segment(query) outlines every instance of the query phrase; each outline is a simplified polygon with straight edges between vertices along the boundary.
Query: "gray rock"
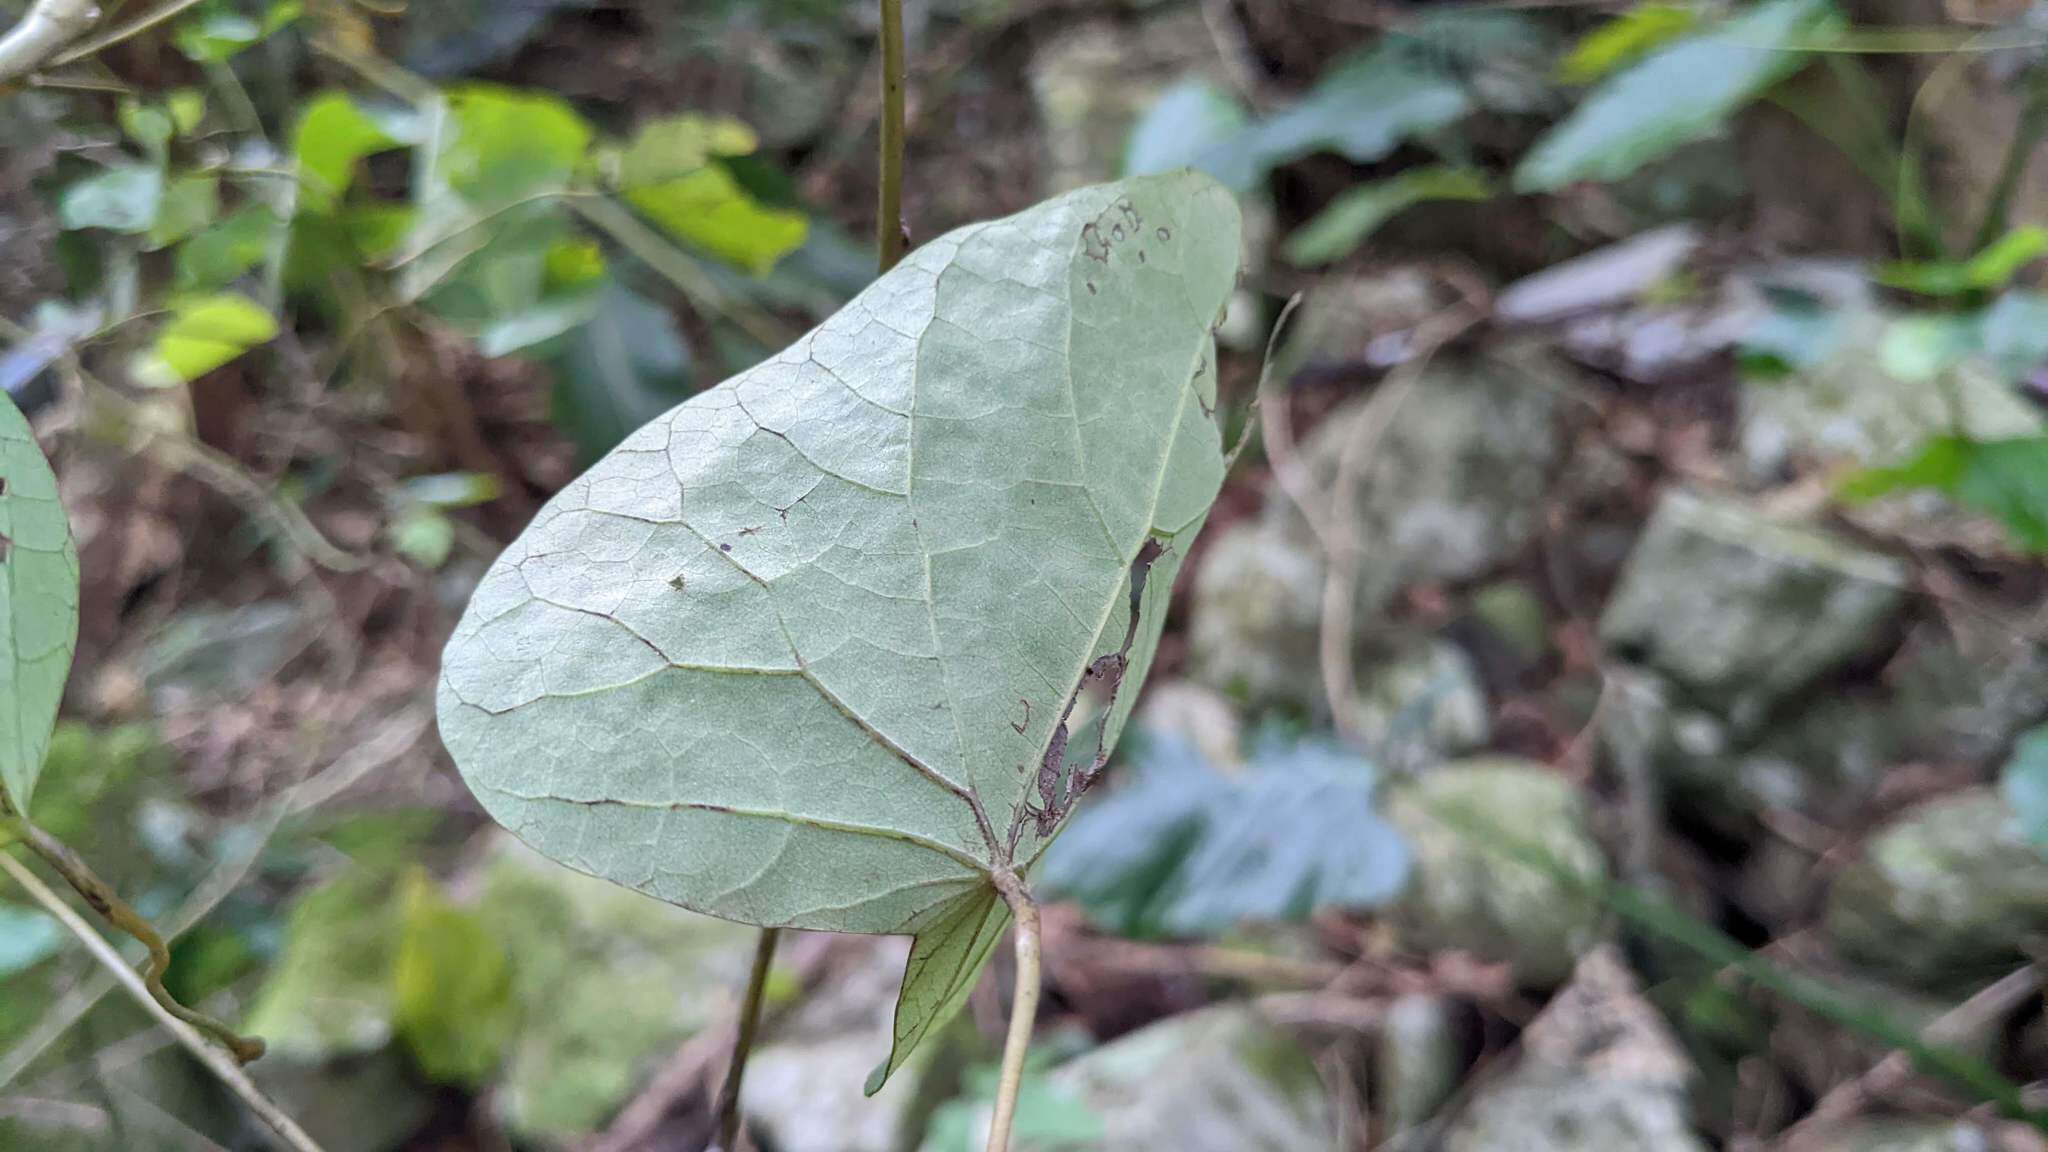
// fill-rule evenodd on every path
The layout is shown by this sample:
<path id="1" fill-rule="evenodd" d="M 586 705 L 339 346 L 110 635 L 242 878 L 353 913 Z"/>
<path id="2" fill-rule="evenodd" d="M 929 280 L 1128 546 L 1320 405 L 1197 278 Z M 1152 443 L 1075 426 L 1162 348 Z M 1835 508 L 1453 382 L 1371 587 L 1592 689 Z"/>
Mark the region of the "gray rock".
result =
<path id="1" fill-rule="evenodd" d="M 1310 545 L 1255 522 L 1229 525 L 1204 547 L 1193 585 L 1189 634 L 1191 678 L 1234 698 L 1253 703 L 1312 707 L 1321 697 L 1317 655 L 1317 635 L 1324 574 L 1322 561 Z"/>
<path id="2" fill-rule="evenodd" d="M 1512 360 L 1492 357 L 1463 361 L 1442 357 L 1432 363 L 1389 419 L 1354 474 L 1352 530 L 1362 549 L 1359 584 L 1362 609 L 1376 609 L 1397 588 L 1420 580 L 1468 580 L 1485 574 L 1527 544 L 1536 531 L 1548 476 L 1559 450 L 1554 417 L 1558 387 L 1548 363 L 1532 355 Z M 1315 492 L 1334 490 L 1346 446 L 1366 415 L 1370 397 L 1361 397 L 1335 410 L 1303 445 L 1304 458 Z M 1311 539 L 1306 522 L 1283 497 L 1268 511 L 1297 539 Z"/>
<path id="3" fill-rule="evenodd" d="M 1286 1034 L 1243 1005 L 1225 1005 L 1173 1017 L 1126 1036 L 1062 1066 L 1048 1077 L 1051 1087 L 1079 1101 L 1100 1122 L 1097 1140 L 1056 1146 L 1112 1152 L 1151 1152 L 1160 1148 L 1186 1152 L 1284 1152 L 1331 1147 L 1337 1136 L 1330 1096 L 1311 1056 Z M 1056 1145 L 1030 1142 L 1020 1134 L 1019 1149 L 1045 1151 Z"/>
<path id="4" fill-rule="evenodd" d="M 1914 754 L 1987 764 L 2003 757 L 2019 734 L 2048 718 L 2048 647 L 2011 632 L 2002 623 L 1968 613 L 1957 613 L 1940 625 L 1924 624 L 1911 631 L 1898 657 L 1888 665 L 1886 677 L 1892 686 L 1901 727 L 1910 734 Z"/>
<path id="5" fill-rule="evenodd" d="M 1226 770 L 1242 764 L 1242 721 L 1230 700 L 1212 688 L 1186 680 L 1169 680 L 1147 684 L 1134 719 L 1149 732 L 1180 737 L 1194 746 L 1208 762 Z"/>
<path id="6" fill-rule="evenodd" d="M 1606 863 L 1589 830 L 1583 797 L 1569 782 L 1536 762 L 1483 757 L 1429 771 L 1389 795 L 1387 816 L 1406 837 L 1413 854 L 1412 880 L 1395 913 L 1404 945 L 1417 951 L 1464 950 L 1486 960 L 1510 963 L 1520 984 L 1538 988 L 1555 986 L 1570 973 L 1575 959 L 1604 937 L 1606 917 L 1588 887 L 1606 880 Z"/>
<path id="7" fill-rule="evenodd" d="M 1105 19 L 1073 24 L 1039 48 L 1030 62 L 1030 85 L 1044 131 L 1046 195 L 1116 178 L 1122 172 L 1127 142 L 1139 119 L 1170 84 L 1192 72 L 1221 78 L 1221 61 L 1197 9 L 1179 6 L 1129 25 Z"/>
<path id="8" fill-rule="evenodd" d="M 496 837 L 482 869 L 478 913 L 496 939 L 517 941 L 514 994 L 524 1011 L 493 1101 L 506 1132 L 522 1143 L 541 1148 L 571 1147 L 597 1130 L 640 1088 L 645 1077 L 680 1044 L 738 998 L 750 969 L 756 929 L 688 912 L 552 863 L 507 836 Z"/>
<path id="9" fill-rule="evenodd" d="M 1741 386 L 1740 449 L 1745 466 L 1757 477 L 1775 478 L 1797 462 L 1895 464 L 1935 436 L 1957 434 L 1984 440 L 2041 435 L 2045 421 L 1988 363 L 1975 359 L 1919 364 L 1901 351 L 1912 331 L 1899 325 L 1924 322 L 1866 307 L 1838 313 L 1830 320 L 1823 357 L 1791 379 L 1748 380 Z"/>
<path id="10" fill-rule="evenodd" d="M 1903 602 L 1907 575 L 1902 563 L 1814 527 L 1776 522 L 1736 502 L 1675 490 L 1664 496 L 1630 559 L 1601 619 L 1601 638 L 1611 652 L 1669 675 L 1700 703 L 1728 716 L 1738 729 L 1754 725 L 1771 706 L 1880 642 Z"/>
<path id="11" fill-rule="evenodd" d="M 1573 974 L 1572 981 L 1532 1023 L 1523 1038 L 1524 1058 L 1504 1079 L 1482 1090 L 1444 1139 L 1443 1152 L 1704 1152 L 1706 1146 L 1690 1129 L 1687 1094 L 1690 1066 L 1660 1015 L 1638 995 L 1633 977 L 1610 949 L 1591 952 Z"/>
<path id="12" fill-rule="evenodd" d="M 1472 660 L 1455 643 L 1412 636 L 1360 661 L 1358 694 L 1350 719 L 1373 760 L 1384 770 L 1410 773 L 1484 746 L 1491 730 L 1486 695 Z"/>
<path id="13" fill-rule="evenodd" d="M 1888 1118 L 1859 1118 L 1813 1132 L 1795 1146 L 1794 1152 L 1994 1152 L 1999 1147 L 1982 1127 L 1969 1122 L 1934 1119 Z"/>
<path id="14" fill-rule="evenodd" d="M 1859 858 L 1835 880 L 1829 894 L 1825 923 L 1842 955 L 1851 960 L 1923 987 L 1956 989 L 2000 974 L 2023 959 L 2025 940 L 2048 929 L 2048 860 L 2026 841 L 2009 807 L 1995 790 L 1983 788 L 1957 793 L 1916 808 L 1867 840 Z"/>
<path id="15" fill-rule="evenodd" d="M 1618 665 L 1611 671 L 1608 702 L 1598 717 L 1601 744 L 1623 777 L 1656 785 L 1672 808 L 1727 834 L 1744 838 L 1758 830 L 1757 814 L 1768 809 L 1793 810 L 1822 821 L 1843 818 L 1870 795 L 1886 769 L 1899 760 L 1903 730 L 1892 699 L 1870 690 L 1852 689 L 1817 697 L 1773 724 L 1741 738 L 1721 716 L 1684 704 L 1680 691 L 1655 673 Z"/>
<path id="16" fill-rule="evenodd" d="M 868 960 L 815 992 L 774 1034 L 774 1041 L 751 1056 L 742 1088 L 742 1108 L 748 1123 L 776 1152 L 895 1152 L 910 1139 L 907 1129 L 931 1055 L 922 1050 L 872 1098 L 862 1092 L 870 1071 L 889 1050 L 893 1008 L 909 946 L 907 938 L 877 940 Z"/>
<path id="17" fill-rule="evenodd" d="M 1442 997 L 1422 993 L 1399 996 L 1389 1005 L 1376 1044 L 1374 1072 L 1375 1101 L 1383 1131 L 1396 1135 L 1426 1122 L 1455 1093 L 1463 1068 L 1463 1050 L 1450 1002 Z"/>

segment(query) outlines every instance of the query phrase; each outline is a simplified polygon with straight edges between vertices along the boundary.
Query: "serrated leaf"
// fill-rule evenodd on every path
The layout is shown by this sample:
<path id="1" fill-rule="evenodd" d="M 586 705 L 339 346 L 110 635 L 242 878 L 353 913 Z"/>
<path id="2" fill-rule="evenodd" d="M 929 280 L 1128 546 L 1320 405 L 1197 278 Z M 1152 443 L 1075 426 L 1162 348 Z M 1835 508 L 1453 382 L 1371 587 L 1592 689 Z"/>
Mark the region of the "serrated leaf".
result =
<path id="1" fill-rule="evenodd" d="M 1407 875 L 1410 855 L 1399 833 L 1378 814 L 1373 798 L 1378 775 L 1372 764 L 1324 742 L 1269 742 L 1255 751 L 1242 772 L 1222 773 L 1185 741 L 1153 737 L 1119 769 L 1118 789 L 1081 815 L 1046 858 L 1045 890 L 1080 900 L 1099 925 L 1125 936 L 1217 934 L 1249 921 L 1299 920 L 1322 908 L 1376 908 L 1397 896 Z"/>
<path id="2" fill-rule="evenodd" d="M 1836 17 L 1829 0 L 1770 0 L 1710 31 L 1672 43 L 1596 87 L 1567 118 L 1540 139 L 1517 168 L 1514 187 L 1523 192 L 1547 192 L 1581 180 L 1611 181 L 1623 178 L 1649 162 L 1721 129 L 1729 117 L 1771 86 L 1795 73 L 1806 61 L 1806 48 Z"/>
<path id="3" fill-rule="evenodd" d="M 79 571 L 77 555 L 54 475 L 25 418 L 7 394 L 0 391 L 0 658 L 0 698 L 13 703 L 0 711 L 0 791 L 18 812 L 27 814 L 52 733 L 76 644 L 79 604 Z"/>
<path id="4" fill-rule="evenodd" d="M 1476 201 L 1491 198 L 1494 188 L 1482 172 L 1453 165 L 1437 165 L 1406 171 L 1387 179 L 1354 187 L 1333 200 L 1324 210 L 1289 237 L 1282 253 L 1295 266 L 1316 266 L 1347 257 L 1382 224 L 1407 208 L 1430 201 Z"/>
<path id="5" fill-rule="evenodd" d="M 1004 220 L 965 227 L 925 245 L 783 354 L 687 401 L 639 430 L 551 501 L 486 574 L 446 648 L 438 698 L 441 732 L 458 767 L 488 812 L 540 851 L 570 866 L 695 910 L 754 924 L 866 933 L 942 932 L 991 899 L 997 869 L 1026 870 L 1051 837 L 1023 809 L 1038 802 L 1037 770 L 1089 668 L 1124 646 L 1136 561 L 1150 541 L 1167 545 L 1148 570 L 1119 702 L 1072 737 L 1071 746 L 1112 746 L 1153 657 L 1174 575 L 1220 484 L 1224 461 L 1214 410 L 1213 325 L 1235 281 L 1240 228 L 1233 198 L 1206 177 L 1181 173 L 1080 190 Z M 941 948 L 934 938 L 899 1010 L 898 1038 L 928 1031 L 986 947 Z"/>

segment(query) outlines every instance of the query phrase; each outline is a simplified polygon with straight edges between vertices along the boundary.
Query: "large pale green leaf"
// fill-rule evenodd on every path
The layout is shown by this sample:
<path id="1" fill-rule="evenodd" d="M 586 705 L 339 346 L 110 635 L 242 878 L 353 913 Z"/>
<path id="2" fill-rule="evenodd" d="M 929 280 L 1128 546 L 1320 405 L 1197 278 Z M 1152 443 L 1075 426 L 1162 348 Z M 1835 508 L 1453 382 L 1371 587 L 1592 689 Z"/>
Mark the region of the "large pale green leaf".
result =
<path id="1" fill-rule="evenodd" d="M 75 647 L 78 621 L 79 570 L 76 552 L 52 472 L 26 420 L 5 392 L 0 390 L 0 700 L 7 704 L 0 708 L 0 793 L 19 811 L 26 814 L 46 752 Z"/>
<path id="2" fill-rule="evenodd" d="M 1550 191 L 1581 180 L 1616 181 L 1683 145 L 1719 132 L 1731 115 L 1804 64 L 1807 51 L 1837 16 L 1829 0 L 1770 0 L 1710 31 L 1672 43 L 1602 83 L 1564 120 L 1543 137 L 1522 161 L 1515 175 L 1515 188 L 1527 192 Z"/>
<path id="3" fill-rule="evenodd" d="M 1235 281 L 1240 228 L 1233 198 L 1206 177 L 1183 172 L 1076 191 L 1008 219 L 966 227 L 927 244 L 779 356 L 656 417 L 551 501 L 485 576 L 447 647 L 439 693 L 440 730 L 460 770 L 489 812 L 528 843 L 570 866 L 699 911 L 754 924 L 920 936 L 901 1000 L 893 1065 L 959 995 L 999 928 L 992 874 L 1029 867 L 1052 836 L 1023 810 L 1039 802 L 1038 771 L 1090 666 L 1125 644 L 1135 563 L 1163 543 L 1145 578 L 1128 674 L 1115 706 L 1070 736 L 1075 747 L 1113 744 L 1152 658 L 1175 572 L 1220 483 L 1225 463 L 1214 409 L 1213 326 Z"/>

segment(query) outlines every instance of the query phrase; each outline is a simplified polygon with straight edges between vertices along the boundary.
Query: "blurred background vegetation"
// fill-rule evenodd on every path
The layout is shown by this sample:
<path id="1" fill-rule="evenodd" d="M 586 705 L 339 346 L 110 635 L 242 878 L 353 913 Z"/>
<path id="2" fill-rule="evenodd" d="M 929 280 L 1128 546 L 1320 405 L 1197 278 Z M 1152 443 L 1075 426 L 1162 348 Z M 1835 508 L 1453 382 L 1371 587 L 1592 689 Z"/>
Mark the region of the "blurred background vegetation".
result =
<path id="1" fill-rule="evenodd" d="M 1369 2 L 1365 0 L 912 0 L 905 226 L 915 242 L 1092 181 L 1192 164 L 1241 195 L 1251 244 L 1217 368 L 1234 424 L 1244 425 L 1283 301 L 1303 298 L 1274 345 L 1258 429 L 1194 552 L 1134 737 L 1047 862 L 1049 993 L 1017 1131 L 1029 1149 L 1976 1152 L 2048 1149 L 2025 1110 L 2048 1107 L 2048 571 L 2047 10 L 2024 0 Z M 176 939 L 171 989 L 270 1041 L 253 1074 L 332 1152 L 687 1149 L 701 1147 L 754 935 L 558 869 L 489 826 L 441 753 L 430 713 L 439 646 L 487 562 L 554 490 L 647 418 L 777 351 L 871 278 L 879 66 L 875 5 L 824 0 L 106 0 L 97 25 L 0 95 L 0 377 L 52 455 L 83 557 L 83 636 L 38 815 Z M 981 1147 L 1006 967 L 999 958 L 963 1020 L 872 1101 L 859 1088 L 886 1043 L 905 941 L 800 937 L 784 946 L 744 1101 L 756 1143 L 772 1152 L 950 1152 Z M 17 890 L 0 886 L 0 1150 L 259 1149 L 264 1133 Z"/>

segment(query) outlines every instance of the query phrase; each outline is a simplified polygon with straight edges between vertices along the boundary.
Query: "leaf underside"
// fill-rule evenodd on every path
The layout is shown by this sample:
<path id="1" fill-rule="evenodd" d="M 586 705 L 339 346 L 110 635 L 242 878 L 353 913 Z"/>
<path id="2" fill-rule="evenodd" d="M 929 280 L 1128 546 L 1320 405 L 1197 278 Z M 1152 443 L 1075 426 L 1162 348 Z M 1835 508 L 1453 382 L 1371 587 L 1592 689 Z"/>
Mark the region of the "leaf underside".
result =
<path id="1" fill-rule="evenodd" d="M 0 789 L 18 812 L 26 814 L 53 728 L 75 648 L 79 606 L 79 568 L 75 547 L 58 494 L 56 479 L 25 418 L 5 392 L 0 392 L 0 658 L 0 760 Z"/>
<path id="2" fill-rule="evenodd" d="M 1235 282 L 1239 239 L 1235 201 L 1207 177 L 1181 172 L 1076 191 L 1009 218 L 965 227 L 925 245 L 783 354 L 684 403 L 635 433 L 549 503 L 485 576 L 447 647 L 439 696 L 440 730 L 465 779 L 492 815 L 543 853 L 578 869 L 702 912 L 763 926 L 917 935 L 885 1076 L 962 996 L 1005 921 L 990 879 L 997 869 L 1026 870 L 1055 833 L 1024 813 L 1039 802 L 1038 768 L 1090 666 L 1125 642 L 1133 565 L 1149 539 L 1167 545 L 1147 578 L 1123 692 L 1074 746 L 1113 745 L 1153 655 L 1175 571 L 1217 491 L 1225 465 L 1214 410 L 1213 327 Z"/>

